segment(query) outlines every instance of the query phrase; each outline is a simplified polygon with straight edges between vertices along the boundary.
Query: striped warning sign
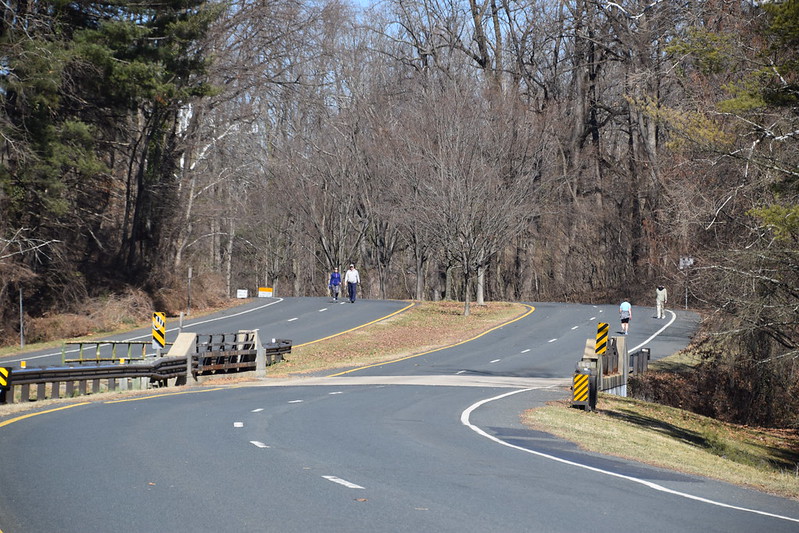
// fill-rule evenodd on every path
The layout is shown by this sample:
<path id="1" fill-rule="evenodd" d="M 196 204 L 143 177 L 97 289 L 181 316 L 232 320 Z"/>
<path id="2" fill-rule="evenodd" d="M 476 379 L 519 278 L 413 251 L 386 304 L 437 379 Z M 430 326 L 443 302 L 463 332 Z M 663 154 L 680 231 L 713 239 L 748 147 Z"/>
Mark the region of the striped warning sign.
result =
<path id="1" fill-rule="evenodd" d="M 165 313 L 161 312 L 154 312 L 152 319 L 152 345 L 154 349 L 165 348 L 165 330 L 166 328 Z"/>
<path id="2" fill-rule="evenodd" d="M 609 332 L 609 324 L 600 322 L 597 329 L 595 348 L 595 352 L 597 355 L 601 355 L 605 353 L 607 349 L 608 338 Z"/>
<path id="3" fill-rule="evenodd" d="M 10 381 L 11 369 L 4 367 L 0 367 L 0 390 L 4 390 L 8 389 L 10 385 Z"/>
<path id="4" fill-rule="evenodd" d="M 589 395 L 589 375 L 576 373 L 573 380 L 573 402 L 587 402 Z"/>

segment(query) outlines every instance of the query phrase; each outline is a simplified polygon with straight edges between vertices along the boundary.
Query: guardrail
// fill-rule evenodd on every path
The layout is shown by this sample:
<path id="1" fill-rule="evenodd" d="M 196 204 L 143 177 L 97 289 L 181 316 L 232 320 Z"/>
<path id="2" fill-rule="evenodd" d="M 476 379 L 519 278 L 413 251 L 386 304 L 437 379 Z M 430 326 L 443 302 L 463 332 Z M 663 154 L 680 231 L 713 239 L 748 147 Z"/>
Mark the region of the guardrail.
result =
<path id="1" fill-rule="evenodd" d="M 189 376 L 196 380 L 199 375 L 231 373 L 255 370 L 284 360 L 284 356 L 291 351 L 291 340 L 275 339 L 265 346 L 261 344 L 256 332 L 239 332 L 231 334 L 210 334 L 206 342 L 197 342 L 197 334 L 188 334 L 175 343 L 166 358 L 152 358 L 152 363 L 83 365 L 78 366 L 14 369 L 10 369 L 4 394 L 0 392 L 0 403 L 22 402 L 71 397 L 107 391 L 150 388 L 168 386 L 169 379 L 175 379 L 174 386 L 186 384 Z M 176 346 L 185 353 L 178 355 L 172 354 Z"/>
<path id="2" fill-rule="evenodd" d="M 600 354 L 595 353 L 597 344 L 595 339 L 587 339 L 583 356 L 577 364 L 572 386 L 573 396 L 572 405 L 590 410 L 595 408 L 597 391 L 623 396 L 627 395 L 628 374 L 638 374 L 646 372 L 650 356 L 650 348 L 643 348 L 631 353 L 627 352 L 626 337 L 609 337 L 605 350 Z"/>
<path id="3" fill-rule="evenodd" d="M 66 341 L 62 347 L 62 364 L 72 364 L 95 363 L 119 361 L 143 361 L 147 359 L 147 349 L 152 346 L 152 341 L 120 341 L 100 340 L 98 341 Z M 78 346 L 78 357 L 69 359 L 66 357 L 68 348 L 72 346 Z"/>

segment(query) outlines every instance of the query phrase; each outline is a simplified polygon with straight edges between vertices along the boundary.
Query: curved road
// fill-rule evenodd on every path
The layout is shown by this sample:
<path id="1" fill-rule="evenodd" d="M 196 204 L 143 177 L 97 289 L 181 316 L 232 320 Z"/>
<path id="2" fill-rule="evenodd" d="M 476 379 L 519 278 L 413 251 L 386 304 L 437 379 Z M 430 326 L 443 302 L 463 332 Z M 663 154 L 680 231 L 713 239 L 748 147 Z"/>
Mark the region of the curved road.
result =
<path id="1" fill-rule="evenodd" d="M 534 304 L 534 313 L 464 344 L 383 365 L 346 371 L 337 377 L 263 381 L 251 386 L 168 391 L 168 395 L 86 403 L 18 419 L 0 418 L 0 529 L 6 533 L 50 531 L 408 531 L 666 531 L 799 531 L 799 503 L 718 482 L 581 451 L 574 445 L 521 426 L 518 415 L 525 409 L 568 394 L 563 388 L 598 320 L 617 326 L 615 306 Z M 269 336 L 292 338 L 297 345 L 363 324 L 403 308 L 404 302 L 366 302 L 331 308 L 324 299 L 288 299 L 229 319 L 243 329 L 260 328 Z M 679 311 L 668 320 L 653 320 L 639 307 L 628 341 L 632 348 L 645 342 L 657 359 L 686 344 L 697 316 Z"/>

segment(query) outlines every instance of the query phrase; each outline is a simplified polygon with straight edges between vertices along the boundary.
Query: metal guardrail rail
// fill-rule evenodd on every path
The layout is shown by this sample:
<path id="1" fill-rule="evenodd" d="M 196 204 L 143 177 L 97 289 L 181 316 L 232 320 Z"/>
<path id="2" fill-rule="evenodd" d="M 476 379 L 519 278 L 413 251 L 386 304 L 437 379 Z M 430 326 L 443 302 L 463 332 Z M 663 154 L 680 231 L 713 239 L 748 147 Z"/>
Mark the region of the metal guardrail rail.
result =
<path id="1" fill-rule="evenodd" d="M 256 334 L 249 336 L 245 331 L 234 334 L 212 334 L 207 342 L 197 342 L 195 352 L 180 356 L 152 358 L 153 363 L 121 364 L 104 364 L 56 367 L 12 369 L 8 378 L 8 390 L 0 396 L 0 403 L 8 403 L 34 401 L 50 398 L 63 398 L 100 392 L 104 381 L 108 391 L 168 385 L 168 380 L 175 378 L 175 385 L 186 384 L 188 377 L 188 370 L 191 363 L 191 374 L 194 379 L 199 375 L 242 372 L 256 370 L 259 341 Z M 291 352 L 292 340 L 276 339 L 272 343 L 260 346 L 267 366 L 284 360 L 284 355 Z M 138 387 L 129 381 L 138 380 Z"/>
<path id="2" fill-rule="evenodd" d="M 147 359 L 147 349 L 152 346 L 152 341 L 119 341 L 101 340 L 99 341 L 66 341 L 62 347 L 62 364 L 71 364 L 96 363 L 118 361 L 143 361 Z M 67 358 L 68 347 L 78 346 L 78 358 Z"/>

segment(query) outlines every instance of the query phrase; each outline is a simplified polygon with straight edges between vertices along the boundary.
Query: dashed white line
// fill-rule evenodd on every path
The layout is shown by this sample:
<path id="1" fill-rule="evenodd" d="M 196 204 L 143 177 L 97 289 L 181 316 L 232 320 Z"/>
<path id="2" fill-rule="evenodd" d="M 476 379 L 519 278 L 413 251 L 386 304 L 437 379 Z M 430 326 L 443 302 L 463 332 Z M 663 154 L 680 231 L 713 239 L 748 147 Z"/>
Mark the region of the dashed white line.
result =
<path id="1" fill-rule="evenodd" d="M 466 373 L 466 370 L 463 370 L 456 372 L 456 375 L 458 375 Z"/>
<path id="2" fill-rule="evenodd" d="M 233 426 L 236 428 L 240 428 L 245 426 L 244 425 L 243 422 L 234 422 Z"/>
<path id="3" fill-rule="evenodd" d="M 531 351 L 530 349 L 526 349 L 522 351 L 520 352 L 522 353 L 527 353 Z"/>
<path id="4" fill-rule="evenodd" d="M 574 330 L 579 328 L 579 326 L 574 326 L 570 329 Z"/>
<path id="5" fill-rule="evenodd" d="M 298 320 L 298 317 L 293 318 L 289 319 L 288 318 L 288 322 L 290 322 Z"/>
<path id="6" fill-rule="evenodd" d="M 327 311 L 327 308 L 323 308 L 318 311 L 321 312 Z"/>
<path id="7" fill-rule="evenodd" d="M 555 338 L 552 338 L 554 339 L 551 339 L 547 342 L 550 343 L 555 342 L 559 339 Z"/>
<path id="8" fill-rule="evenodd" d="M 490 361 L 490 363 L 496 363 L 501 361 L 501 359 L 497 359 Z"/>
<path id="9" fill-rule="evenodd" d="M 250 412 L 255 413 L 256 413 L 260 412 L 264 410 L 263 408 L 259 408 L 255 409 Z"/>
<path id="10" fill-rule="evenodd" d="M 342 394 L 342 391 L 333 391 L 335 392 L 330 392 L 329 395 L 335 395 Z"/>
<path id="11" fill-rule="evenodd" d="M 304 401 L 302 400 L 292 400 L 287 403 L 301 403 Z"/>
<path id="12" fill-rule="evenodd" d="M 335 476 L 322 476 L 323 478 L 328 480 L 342 485 L 349 488 L 358 489 L 364 489 L 364 487 L 337 477 Z"/>
<path id="13" fill-rule="evenodd" d="M 250 443 L 259 448 L 270 448 L 270 446 L 265 444 L 265 443 L 258 441 L 250 441 Z"/>
<path id="14" fill-rule="evenodd" d="M 590 321 L 596 320 L 596 316 L 591 317 L 589 320 L 592 320 Z"/>

